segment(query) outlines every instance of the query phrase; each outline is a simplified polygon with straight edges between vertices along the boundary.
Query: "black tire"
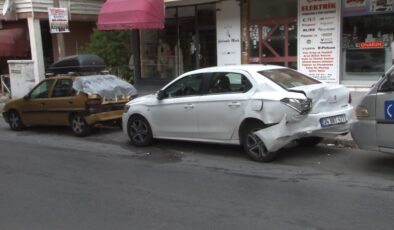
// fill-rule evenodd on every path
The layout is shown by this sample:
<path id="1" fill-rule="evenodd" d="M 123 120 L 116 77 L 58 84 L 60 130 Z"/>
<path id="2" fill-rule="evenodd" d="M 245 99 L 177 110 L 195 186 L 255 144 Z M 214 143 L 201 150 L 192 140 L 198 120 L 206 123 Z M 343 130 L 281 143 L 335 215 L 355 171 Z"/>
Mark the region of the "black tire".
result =
<path id="1" fill-rule="evenodd" d="M 243 129 L 241 138 L 242 138 L 243 147 L 245 152 L 252 160 L 260 162 L 269 162 L 273 160 L 277 153 L 276 151 L 274 152 L 268 152 L 264 143 L 258 136 L 253 133 L 264 128 L 265 126 L 263 123 L 255 122 L 246 125 Z"/>
<path id="2" fill-rule="evenodd" d="M 20 131 L 24 129 L 25 127 L 20 116 L 18 112 L 14 110 L 13 110 L 9 112 L 8 113 L 8 117 L 9 125 L 11 129 L 12 130 L 16 131 Z"/>
<path id="3" fill-rule="evenodd" d="M 320 143 L 323 139 L 322 137 L 304 137 L 306 138 L 302 138 L 298 140 L 299 145 L 302 146 L 307 147 L 311 147 L 315 146 Z"/>
<path id="4" fill-rule="evenodd" d="M 88 135 L 91 131 L 92 127 L 86 123 L 85 119 L 79 114 L 75 114 L 71 117 L 70 122 L 70 126 L 73 132 L 76 136 L 83 137 Z"/>
<path id="5" fill-rule="evenodd" d="M 153 141 L 153 136 L 151 128 L 148 121 L 143 117 L 142 116 L 134 115 L 135 116 L 131 116 L 128 122 L 127 127 L 127 132 L 129 137 L 132 144 L 139 147 L 146 146 L 150 145 Z"/>

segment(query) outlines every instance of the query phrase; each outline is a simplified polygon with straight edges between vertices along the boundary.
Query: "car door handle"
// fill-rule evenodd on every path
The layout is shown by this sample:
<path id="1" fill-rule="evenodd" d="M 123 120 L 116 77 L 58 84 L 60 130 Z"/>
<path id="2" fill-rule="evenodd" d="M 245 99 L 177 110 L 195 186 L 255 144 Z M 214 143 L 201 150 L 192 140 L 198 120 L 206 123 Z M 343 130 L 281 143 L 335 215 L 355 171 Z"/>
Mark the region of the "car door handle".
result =
<path id="1" fill-rule="evenodd" d="M 195 106 L 192 104 L 187 104 L 183 107 L 186 109 L 193 109 Z"/>
<path id="2" fill-rule="evenodd" d="M 241 103 L 239 102 L 232 102 L 227 104 L 229 105 L 227 106 L 232 107 L 237 107 L 241 106 Z"/>
<path id="3" fill-rule="evenodd" d="M 72 101 L 68 101 L 69 104 L 73 104 L 73 102 Z"/>

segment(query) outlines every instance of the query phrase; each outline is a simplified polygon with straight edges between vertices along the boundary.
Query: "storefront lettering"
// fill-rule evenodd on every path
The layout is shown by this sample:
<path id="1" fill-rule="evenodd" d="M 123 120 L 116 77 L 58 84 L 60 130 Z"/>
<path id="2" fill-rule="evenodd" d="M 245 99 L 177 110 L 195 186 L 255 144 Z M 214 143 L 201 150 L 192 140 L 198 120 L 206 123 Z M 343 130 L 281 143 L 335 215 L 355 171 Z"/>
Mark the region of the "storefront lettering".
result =
<path id="1" fill-rule="evenodd" d="M 327 3 L 323 4 L 313 5 L 302 6 L 301 9 L 303 11 L 310 11 L 327 10 L 336 9 L 336 4 L 334 3 Z"/>
<path id="2" fill-rule="evenodd" d="M 385 46 L 383 45 L 385 45 L 383 41 L 378 41 L 374 42 L 363 42 L 359 43 L 359 47 L 362 48 L 381 48 Z"/>
<path id="3" fill-rule="evenodd" d="M 240 41 L 240 39 L 236 39 L 232 38 L 233 39 L 219 39 L 218 42 L 219 44 L 224 43 L 239 43 Z"/>

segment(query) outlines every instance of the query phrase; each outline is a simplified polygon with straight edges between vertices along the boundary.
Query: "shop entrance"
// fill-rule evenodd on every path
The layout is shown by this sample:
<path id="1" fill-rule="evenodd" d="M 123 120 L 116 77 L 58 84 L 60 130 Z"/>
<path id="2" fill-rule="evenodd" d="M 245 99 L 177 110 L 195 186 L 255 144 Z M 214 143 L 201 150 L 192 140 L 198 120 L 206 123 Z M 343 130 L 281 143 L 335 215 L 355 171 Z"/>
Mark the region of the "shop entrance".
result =
<path id="1" fill-rule="evenodd" d="M 253 21 L 249 24 L 249 48 L 250 46 L 249 55 L 249 63 L 272 64 L 284 66 L 296 69 L 297 67 L 297 19 L 293 17 L 291 18 L 269 20 Z"/>
<path id="2" fill-rule="evenodd" d="M 200 5 L 172 7 L 166 8 L 165 30 L 141 30 L 139 47 L 140 53 L 141 72 L 140 79 L 146 82 L 155 82 L 162 83 L 173 79 L 183 73 L 189 71 L 204 67 L 215 66 L 217 62 L 216 57 L 216 4 L 209 3 Z"/>

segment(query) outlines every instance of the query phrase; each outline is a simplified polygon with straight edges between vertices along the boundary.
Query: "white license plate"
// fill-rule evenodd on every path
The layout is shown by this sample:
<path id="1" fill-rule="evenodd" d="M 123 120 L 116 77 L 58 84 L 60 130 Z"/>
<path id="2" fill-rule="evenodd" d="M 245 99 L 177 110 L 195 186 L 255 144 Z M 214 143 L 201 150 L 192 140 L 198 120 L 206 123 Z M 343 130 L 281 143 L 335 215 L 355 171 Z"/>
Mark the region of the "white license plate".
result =
<path id="1" fill-rule="evenodd" d="M 320 123 L 322 127 L 326 127 L 335 125 L 340 124 L 346 123 L 347 121 L 346 115 L 344 114 L 339 115 L 330 117 L 322 118 L 320 119 Z"/>

